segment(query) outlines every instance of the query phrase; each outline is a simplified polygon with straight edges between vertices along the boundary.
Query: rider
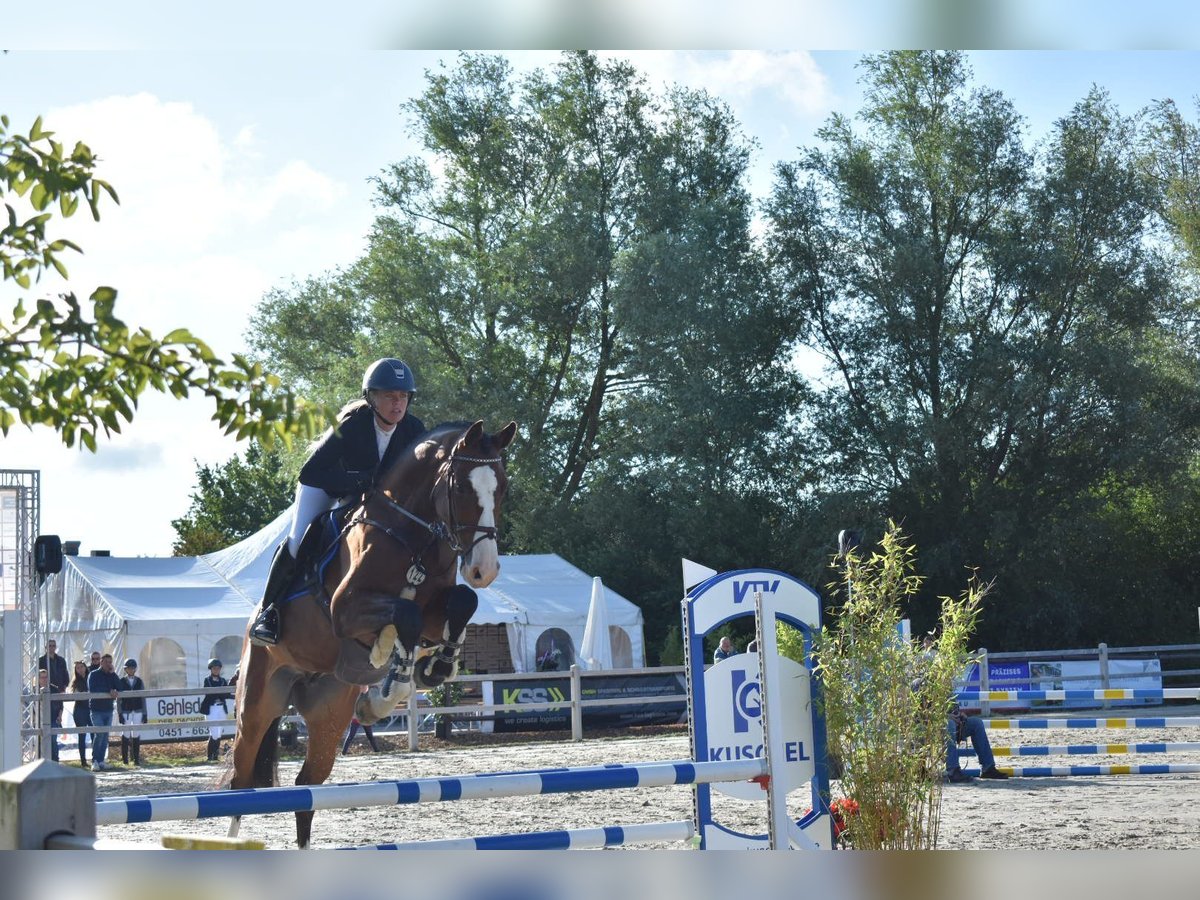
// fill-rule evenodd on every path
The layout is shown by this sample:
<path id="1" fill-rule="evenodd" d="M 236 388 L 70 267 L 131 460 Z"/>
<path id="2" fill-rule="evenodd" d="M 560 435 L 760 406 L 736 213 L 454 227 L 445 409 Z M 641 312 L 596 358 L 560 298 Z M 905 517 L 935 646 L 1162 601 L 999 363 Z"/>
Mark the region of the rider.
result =
<path id="1" fill-rule="evenodd" d="M 373 362 L 364 373 L 361 399 L 350 403 L 341 411 L 336 429 L 330 429 L 321 439 L 300 471 L 289 534 L 275 551 L 259 611 L 250 631 L 251 642 L 260 645 L 277 644 L 280 632 L 280 605 L 296 567 L 296 555 L 306 528 L 316 517 L 332 508 L 342 498 L 361 495 L 371 484 L 377 472 L 384 470 L 402 449 L 425 430 L 423 422 L 406 412 L 417 390 L 411 369 L 399 359 L 385 358 Z"/>

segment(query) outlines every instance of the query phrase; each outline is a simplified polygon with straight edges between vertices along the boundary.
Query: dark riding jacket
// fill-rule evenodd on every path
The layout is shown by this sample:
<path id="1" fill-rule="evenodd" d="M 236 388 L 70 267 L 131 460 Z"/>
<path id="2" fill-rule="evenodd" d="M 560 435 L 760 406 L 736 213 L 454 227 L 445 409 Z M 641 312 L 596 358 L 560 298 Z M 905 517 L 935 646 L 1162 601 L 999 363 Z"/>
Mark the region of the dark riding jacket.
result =
<path id="1" fill-rule="evenodd" d="M 119 702 L 119 709 L 120 713 L 131 712 L 146 712 L 145 697 L 120 697 Z M 121 676 L 119 691 L 142 691 L 146 689 L 142 678 L 135 675 L 131 679 L 126 676 Z"/>
<path id="2" fill-rule="evenodd" d="M 385 470 L 402 450 L 426 430 L 421 420 L 407 413 L 393 431 L 383 459 L 379 458 L 374 422 L 374 414 L 370 407 L 364 403 L 353 407 L 340 418 L 337 432 L 331 428 L 321 439 L 299 473 L 299 483 L 321 489 L 334 498 L 361 493 L 368 487 L 377 472 Z"/>
<path id="3" fill-rule="evenodd" d="M 200 707 L 201 714 L 207 715 L 213 706 L 220 705 L 229 713 L 230 702 L 233 698 L 232 694 L 222 693 L 218 694 L 205 694 L 201 702 Z M 214 677 L 210 675 L 204 678 L 202 686 L 206 688 L 224 687 L 231 683 L 222 676 Z"/>

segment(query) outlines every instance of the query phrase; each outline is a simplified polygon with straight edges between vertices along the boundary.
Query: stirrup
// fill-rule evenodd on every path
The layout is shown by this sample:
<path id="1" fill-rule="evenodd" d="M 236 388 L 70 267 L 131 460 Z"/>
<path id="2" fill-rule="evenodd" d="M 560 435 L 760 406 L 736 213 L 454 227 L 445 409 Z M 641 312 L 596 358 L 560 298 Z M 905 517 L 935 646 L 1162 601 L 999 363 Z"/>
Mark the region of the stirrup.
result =
<path id="1" fill-rule="evenodd" d="M 250 643 L 260 646 L 269 646 L 277 644 L 279 639 L 279 612 L 272 604 L 261 611 L 249 632 Z"/>

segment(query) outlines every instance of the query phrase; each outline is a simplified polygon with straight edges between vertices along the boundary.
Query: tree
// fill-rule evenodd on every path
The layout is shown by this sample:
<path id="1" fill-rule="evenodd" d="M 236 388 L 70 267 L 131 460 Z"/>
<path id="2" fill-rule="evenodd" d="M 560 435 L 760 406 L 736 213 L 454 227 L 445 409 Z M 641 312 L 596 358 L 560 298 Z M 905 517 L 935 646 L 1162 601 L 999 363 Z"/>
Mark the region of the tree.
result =
<path id="1" fill-rule="evenodd" d="M 288 442 L 294 433 L 312 434 L 324 424 L 328 411 L 302 403 L 259 365 L 237 354 L 229 364 L 215 355 L 203 341 L 181 328 L 158 339 L 145 329 L 132 329 L 115 316 L 116 290 L 100 286 L 82 303 L 73 292 L 28 303 L 22 296 L 10 313 L 0 316 L 0 433 L 6 434 L 15 423 L 55 427 L 68 447 L 78 442 L 95 451 L 97 433 L 113 434 L 133 418 L 138 398 L 149 388 L 181 398 L 197 391 L 214 401 L 214 419 L 229 433 L 271 441 L 279 437 Z M 94 175 L 97 159 L 85 143 L 78 143 L 68 152 L 37 119 L 28 134 L 10 133 L 8 116 L 0 116 L 0 187 L 8 222 L 0 232 L 0 269 L 3 281 L 29 291 L 49 267 L 67 278 L 63 254 L 80 249 L 67 239 L 51 237 L 47 229 L 54 217 L 53 206 L 63 218 L 72 216 L 83 201 L 98 221 L 102 196 L 118 202 L 114 188 Z M 25 197 L 34 214 L 22 220 L 18 215 L 17 199 Z"/>
<path id="2" fill-rule="evenodd" d="M 1200 128 L 1185 119 L 1174 100 L 1166 99 L 1155 103 L 1147 109 L 1143 134 L 1144 162 L 1149 173 L 1161 190 L 1163 216 L 1172 232 L 1188 255 L 1195 271 L 1200 272 Z M 1196 109 L 1200 113 L 1200 98 Z"/>
<path id="3" fill-rule="evenodd" d="M 386 353 L 404 357 L 419 377 L 418 414 L 436 408 L 439 418 L 515 418 L 522 428 L 509 465 L 513 489 L 506 510 L 506 549 L 559 553 L 605 574 L 606 582 L 643 603 L 655 643 L 678 616 L 678 557 L 696 548 L 687 541 L 712 532 L 705 522 L 722 521 L 730 534 L 711 543 L 744 546 L 804 477 L 789 424 L 804 390 L 789 361 L 797 326 L 770 283 L 763 255 L 750 236 L 754 205 L 744 185 L 751 146 L 724 103 L 703 93 L 676 89 L 655 96 L 630 64 L 569 52 L 556 65 L 517 82 L 501 57 L 462 55 L 456 66 L 431 73 L 423 93 L 404 106 L 427 155 L 392 164 L 377 180 L 379 212 L 366 256 L 336 275 L 266 298 L 256 318 L 256 350 L 297 384 L 322 392 L 349 358 L 355 360 L 337 393 L 350 396 L 365 360 Z M 289 311 L 315 307 L 319 329 Z M 655 498 L 654 512 L 626 505 L 646 496 Z M 670 572 L 669 580 L 649 583 L 659 571 Z"/>
<path id="4" fill-rule="evenodd" d="M 868 505 L 862 514 L 899 519 L 922 547 L 931 580 L 915 609 L 919 623 L 932 620 L 935 594 L 946 589 L 963 565 L 979 565 L 994 574 L 1007 607 L 1004 620 L 984 621 L 980 632 L 989 644 L 1079 639 L 1094 628 L 1118 626 L 1085 616 L 1084 600 L 1062 602 L 1083 559 L 1063 559 L 1062 548 L 1093 506 L 1094 491 L 1115 472 L 1139 481 L 1161 479 L 1190 457 L 1200 422 L 1200 373 L 1184 327 L 1186 303 L 1169 261 L 1153 241 L 1154 187 L 1136 162 L 1136 127 L 1096 88 L 1061 119 L 1042 148 L 1026 150 L 1017 111 L 997 91 L 969 88 L 970 72 L 961 53 L 917 52 L 865 56 L 862 131 L 837 115 L 819 133 L 824 147 L 810 150 L 796 163 L 781 164 L 768 208 L 773 269 L 804 328 L 804 339 L 829 361 L 829 381 L 810 411 L 825 487 L 860 491 Z"/>
<path id="5" fill-rule="evenodd" d="M 290 505 L 294 481 L 288 471 L 288 465 L 277 447 L 264 449 L 258 442 L 250 442 L 244 459 L 236 455 L 223 465 L 213 466 L 197 465 L 197 486 L 191 495 L 191 505 L 185 514 L 171 523 L 177 535 L 172 552 L 177 556 L 194 556 L 222 549 L 257 532 Z"/>

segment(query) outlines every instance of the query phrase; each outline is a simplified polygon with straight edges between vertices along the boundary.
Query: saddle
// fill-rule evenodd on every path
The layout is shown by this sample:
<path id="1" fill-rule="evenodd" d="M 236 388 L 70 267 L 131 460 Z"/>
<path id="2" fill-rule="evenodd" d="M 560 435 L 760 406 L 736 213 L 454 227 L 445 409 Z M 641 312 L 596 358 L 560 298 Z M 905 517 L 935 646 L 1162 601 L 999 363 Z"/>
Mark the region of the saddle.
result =
<path id="1" fill-rule="evenodd" d="M 289 602 L 299 596 L 312 594 L 327 616 L 331 616 L 331 597 L 325 586 L 325 575 L 337 557 L 342 532 L 354 509 L 358 507 L 358 500 L 333 509 L 316 517 L 306 529 L 298 550 L 293 577 L 287 591 L 285 602 Z M 387 675 L 388 667 L 375 668 L 369 663 L 370 648 L 352 639 L 343 639 L 334 675 L 341 681 L 361 685 L 375 685 Z"/>
<path id="2" fill-rule="evenodd" d="M 314 593 L 328 614 L 331 598 L 324 587 L 324 576 L 336 556 L 341 533 L 352 510 L 359 504 L 355 501 L 333 509 L 316 517 L 306 529 L 297 552 L 294 573 L 285 596 L 285 603 L 303 594 Z"/>

